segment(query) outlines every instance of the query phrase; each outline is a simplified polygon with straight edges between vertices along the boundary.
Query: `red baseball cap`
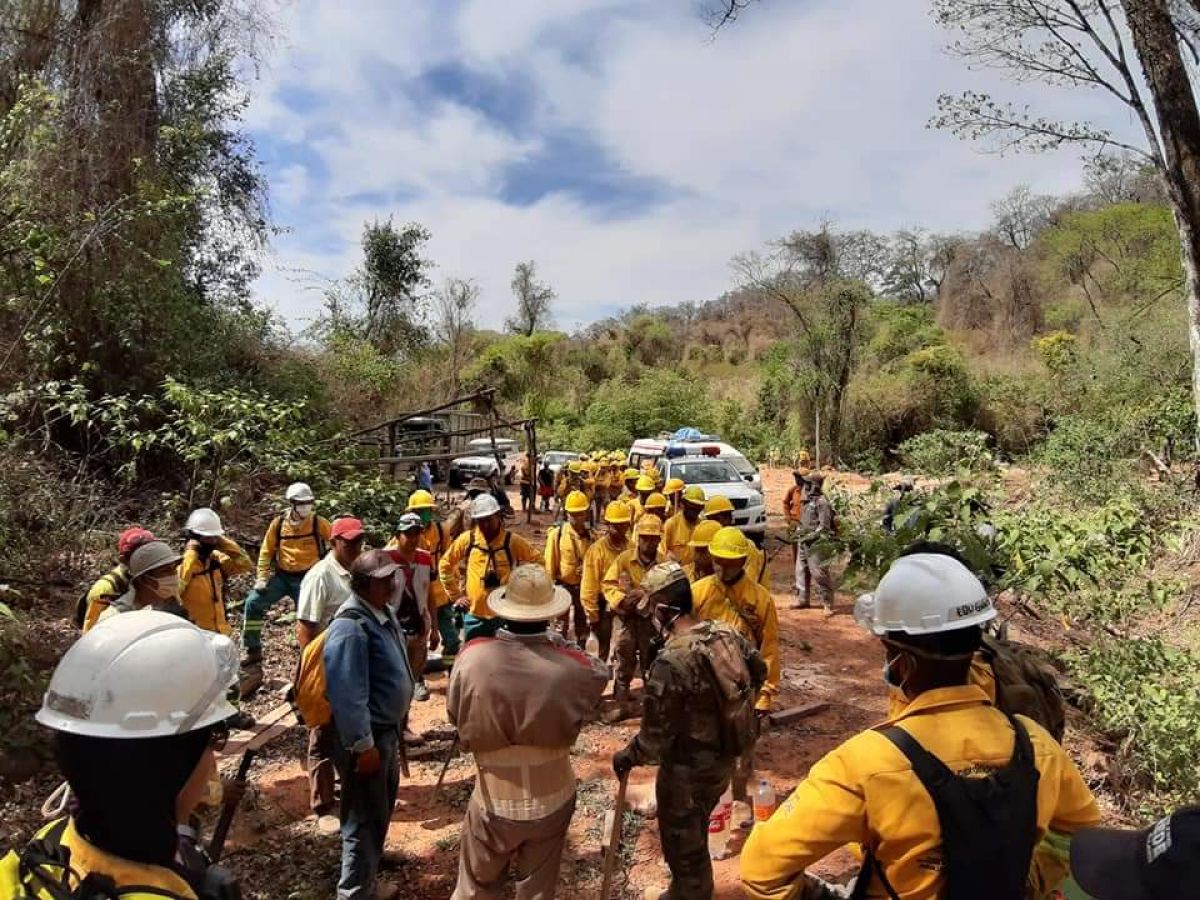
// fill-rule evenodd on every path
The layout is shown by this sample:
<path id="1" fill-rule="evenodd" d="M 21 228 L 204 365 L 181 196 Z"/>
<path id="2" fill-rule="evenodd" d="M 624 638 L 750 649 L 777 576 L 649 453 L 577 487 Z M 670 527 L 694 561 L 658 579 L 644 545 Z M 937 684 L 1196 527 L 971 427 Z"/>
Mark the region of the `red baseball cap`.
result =
<path id="1" fill-rule="evenodd" d="M 331 538 L 341 538 L 347 540 L 354 540 L 362 536 L 365 531 L 363 524 L 358 518 L 350 517 L 344 517 L 336 520 L 332 525 L 331 534 Z"/>
<path id="2" fill-rule="evenodd" d="M 118 555 L 128 555 L 144 544 L 156 540 L 155 536 L 148 530 L 136 525 L 125 530 L 119 535 L 118 544 Z"/>

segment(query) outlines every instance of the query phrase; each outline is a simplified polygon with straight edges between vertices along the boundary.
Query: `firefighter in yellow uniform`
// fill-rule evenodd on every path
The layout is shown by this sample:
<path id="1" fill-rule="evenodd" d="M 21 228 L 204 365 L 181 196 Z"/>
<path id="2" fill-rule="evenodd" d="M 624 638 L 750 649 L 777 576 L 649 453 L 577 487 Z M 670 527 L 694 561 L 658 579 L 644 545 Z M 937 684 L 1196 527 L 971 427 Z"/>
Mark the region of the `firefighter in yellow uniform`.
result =
<path id="1" fill-rule="evenodd" d="M 699 619 L 723 622 L 741 633 L 758 651 L 767 668 L 766 678 L 757 698 L 756 709 L 761 717 L 766 715 L 779 688 L 781 670 L 777 610 L 770 593 L 761 585 L 751 579 L 746 570 L 751 543 L 736 527 L 723 527 L 712 537 L 708 548 L 716 573 L 693 584 L 695 614 Z M 748 784 L 753 774 L 753 750 L 739 757 L 733 774 L 732 789 L 734 802 L 747 805 L 735 812 L 736 824 L 744 824 L 749 812 Z"/>
<path id="2" fill-rule="evenodd" d="M 602 518 L 604 510 L 610 498 L 610 492 L 612 484 L 612 468 L 610 460 L 605 457 L 601 457 L 594 479 L 594 492 L 592 498 L 593 522 L 599 522 Z"/>
<path id="3" fill-rule="evenodd" d="M 481 494 L 472 501 L 470 512 L 472 528 L 457 537 L 439 562 L 439 577 L 447 594 L 459 609 L 464 610 L 464 641 L 468 642 L 476 637 L 492 637 L 500 624 L 486 603 L 490 592 L 506 584 L 513 570 L 523 563 L 542 563 L 541 554 L 523 537 L 504 528 L 501 507 L 492 494 Z M 459 566 L 465 566 L 466 582 L 464 588 Z"/>
<path id="4" fill-rule="evenodd" d="M 707 500 L 704 510 L 705 519 L 718 522 L 722 527 L 734 526 L 734 507 L 728 497 L 716 495 Z M 768 562 L 765 554 L 755 545 L 751 541 L 746 569 L 750 574 L 752 579 L 765 586 L 768 582 Z"/>
<path id="5" fill-rule="evenodd" d="M 631 511 L 627 504 L 619 501 L 611 501 L 606 508 L 604 519 L 607 526 L 607 533 L 592 544 L 585 553 L 580 591 L 580 597 L 590 628 L 597 636 L 600 659 L 607 662 L 610 654 L 614 615 L 603 594 L 603 584 L 605 576 L 614 562 L 629 546 L 629 536 L 632 522 Z"/>
<path id="6" fill-rule="evenodd" d="M 630 504 L 638 498 L 637 483 L 640 478 L 640 474 L 636 469 L 629 467 L 624 470 L 621 481 L 623 486 L 619 499 L 625 503 Z"/>
<path id="7" fill-rule="evenodd" d="M 630 710 L 630 686 L 635 672 L 640 671 L 644 678 L 649 669 L 651 641 L 654 637 L 654 627 L 650 619 L 651 609 L 641 583 L 647 571 L 666 559 L 661 547 L 662 523 L 658 517 L 646 513 L 636 524 L 637 535 L 634 545 L 620 554 L 605 573 L 603 591 L 609 607 L 616 616 L 613 640 L 613 652 L 616 659 L 613 698 L 616 702 L 618 718 L 626 716 Z"/>
<path id="8" fill-rule="evenodd" d="M 226 585 L 228 578 L 251 571 L 252 562 L 244 550 L 226 535 L 218 514 L 210 508 L 200 508 L 191 513 L 185 525 L 186 544 L 178 572 L 180 580 L 179 593 L 181 603 L 192 622 L 202 629 L 228 636 L 232 631 L 226 617 Z"/>
<path id="9" fill-rule="evenodd" d="M 653 479 L 648 475 L 643 474 L 639 476 L 635 484 L 635 495 L 627 501 L 631 507 L 635 523 L 639 522 L 646 510 L 644 506 L 656 489 L 656 485 Z"/>
<path id="10" fill-rule="evenodd" d="M 680 512 L 681 506 L 681 497 L 686 486 L 685 482 L 679 478 L 672 478 L 667 480 L 661 491 L 668 500 L 668 519 Z"/>
<path id="11" fill-rule="evenodd" d="M 436 576 L 441 558 L 452 542 L 447 523 L 436 520 L 436 500 L 430 492 L 425 490 L 416 490 L 409 497 L 405 510 L 419 515 L 423 526 L 417 547 L 431 554 L 434 576 L 430 585 L 430 598 L 436 610 L 438 638 L 441 649 L 441 661 L 439 666 L 436 660 L 426 666 L 426 671 L 448 670 L 452 667 L 461 643 L 456 619 L 457 613 L 445 588 Z M 395 549 L 399 542 L 395 537 L 384 546 L 386 550 Z M 414 673 L 414 677 L 420 677 L 420 673 Z"/>
<path id="12" fill-rule="evenodd" d="M 692 561 L 693 552 L 690 543 L 694 530 L 700 522 L 706 498 L 703 489 L 698 486 L 692 486 L 681 492 L 681 499 L 677 502 L 678 510 L 665 522 L 663 544 L 664 550 L 668 557 L 686 568 Z"/>
<path id="13" fill-rule="evenodd" d="M 698 523 L 694 529 L 688 546 L 692 554 L 692 563 L 683 567 L 686 575 L 693 585 L 702 579 L 716 573 L 709 550 L 711 539 L 721 530 L 721 526 L 715 521 L 704 520 Z"/>
<path id="14" fill-rule="evenodd" d="M 569 494 L 564 505 L 569 520 L 547 530 L 544 554 L 546 570 L 553 582 L 566 589 L 572 600 L 572 609 L 562 616 L 561 631 L 564 638 L 569 637 L 572 613 L 574 615 L 575 641 L 581 648 L 585 647 L 590 633 L 588 616 L 582 604 L 580 595 L 586 554 L 596 539 L 589 525 L 590 509 L 586 495 L 577 491 Z"/>
<path id="15" fill-rule="evenodd" d="M 884 678 L 891 692 L 902 695 L 902 705 L 883 723 L 848 739 L 811 767 L 805 779 L 767 822 L 757 824 L 742 850 L 740 872 L 745 892 L 753 900 L 802 900 L 830 896 L 828 887 L 804 870 L 845 845 L 859 845 L 867 859 L 858 877 L 868 882 L 862 896 L 929 900 L 954 896 L 992 896 L 1048 896 L 1066 875 L 1066 861 L 1034 852 L 1049 831 L 1065 836 L 1099 823 L 1097 803 L 1067 752 L 1039 724 L 1023 716 L 1010 716 L 993 706 L 984 690 L 971 680 L 972 659 L 981 644 L 982 629 L 997 613 L 981 582 L 958 560 L 941 552 L 917 551 L 898 558 L 872 593 L 859 598 L 854 618 L 881 640 L 885 654 Z M 970 813 L 978 804 L 962 800 L 987 795 L 986 816 Z"/>

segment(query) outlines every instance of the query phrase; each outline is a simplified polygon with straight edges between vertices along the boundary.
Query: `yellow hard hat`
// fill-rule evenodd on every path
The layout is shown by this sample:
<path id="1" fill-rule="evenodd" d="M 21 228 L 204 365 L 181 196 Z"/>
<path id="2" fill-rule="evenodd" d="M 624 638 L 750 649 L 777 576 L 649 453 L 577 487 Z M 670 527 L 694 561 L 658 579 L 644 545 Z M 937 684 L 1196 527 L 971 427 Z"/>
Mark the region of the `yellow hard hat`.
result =
<path id="1" fill-rule="evenodd" d="M 624 472 L 622 480 L 626 481 L 639 478 L 640 476 L 639 472 L 633 468 L 627 468 Z"/>
<path id="2" fill-rule="evenodd" d="M 568 464 L 568 470 L 570 473 L 577 474 L 582 472 L 582 463 L 578 461 L 570 461 Z"/>
<path id="3" fill-rule="evenodd" d="M 644 514 L 638 521 L 636 528 L 639 537 L 648 536 L 657 536 L 661 537 L 663 533 L 663 524 L 661 519 L 657 516 L 650 514 Z"/>
<path id="4" fill-rule="evenodd" d="M 656 488 L 656 484 L 655 480 L 646 475 L 642 475 L 638 477 L 635 490 L 639 492 L 646 491 L 652 491 Z"/>
<path id="5" fill-rule="evenodd" d="M 676 478 L 671 478 L 666 483 L 663 492 L 667 495 L 671 495 L 682 492 L 685 487 L 685 483 L 682 479 Z"/>
<path id="6" fill-rule="evenodd" d="M 734 508 L 732 503 L 727 496 L 717 495 L 708 499 L 704 508 L 704 515 L 710 516 L 727 512 L 732 512 Z"/>
<path id="7" fill-rule="evenodd" d="M 704 489 L 697 485 L 687 487 L 683 494 L 682 498 L 684 502 L 692 503 L 698 505 L 704 505 L 706 501 Z"/>
<path id="8" fill-rule="evenodd" d="M 710 554 L 714 557 L 724 559 L 735 559 L 744 558 L 749 555 L 749 542 L 739 529 L 732 527 L 723 527 L 711 538 L 709 549 Z"/>
<path id="9" fill-rule="evenodd" d="M 627 524 L 631 522 L 632 518 L 632 511 L 628 505 L 620 501 L 612 501 L 606 506 L 604 518 L 606 522 L 613 524 Z"/>
<path id="10" fill-rule="evenodd" d="M 585 494 L 580 491 L 571 491 L 566 498 L 564 506 L 567 513 L 579 513 L 588 511 L 590 504 Z"/>
<path id="11" fill-rule="evenodd" d="M 597 471 L 599 467 L 597 463 L 589 460 L 583 464 L 583 468 L 585 472 L 589 474 L 593 474 Z"/>
<path id="12" fill-rule="evenodd" d="M 436 505 L 435 499 L 429 491 L 421 489 L 413 492 L 409 497 L 406 508 L 407 510 L 428 509 L 434 508 Z"/>
<path id="13" fill-rule="evenodd" d="M 800 463 L 806 463 L 810 461 L 811 457 L 807 450 L 801 449 L 797 455 L 797 461 Z"/>
<path id="14" fill-rule="evenodd" d="M 666 509 L 668 506 L 667 498 L 661 493 L 655 493 L 651 494 L 647 499 L 644 505 L 644 509 L 648 510 L 653 509 Z"/>
<path id="15" fill-rule="evenodd" d="M 693 548 L 702 547 L 708 547 L 712 539 L 721 529 L 720 523 L 712 521 L 701 521 L 694 529 L 688 545 Z"/>

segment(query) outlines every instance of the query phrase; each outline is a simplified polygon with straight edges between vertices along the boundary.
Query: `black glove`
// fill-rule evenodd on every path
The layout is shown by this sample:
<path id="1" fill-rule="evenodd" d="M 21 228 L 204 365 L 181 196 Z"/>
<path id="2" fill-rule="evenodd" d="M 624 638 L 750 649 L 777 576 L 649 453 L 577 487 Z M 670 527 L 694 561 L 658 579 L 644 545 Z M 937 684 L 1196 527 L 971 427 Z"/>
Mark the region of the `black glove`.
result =
<path id="1" fill-rule="evenodd" d="M 612 761 L 613 769 L 618 778 L 622 779 L 626 777 L 635 765 L 633 754 L 627 746 L 613 755 Z"/>

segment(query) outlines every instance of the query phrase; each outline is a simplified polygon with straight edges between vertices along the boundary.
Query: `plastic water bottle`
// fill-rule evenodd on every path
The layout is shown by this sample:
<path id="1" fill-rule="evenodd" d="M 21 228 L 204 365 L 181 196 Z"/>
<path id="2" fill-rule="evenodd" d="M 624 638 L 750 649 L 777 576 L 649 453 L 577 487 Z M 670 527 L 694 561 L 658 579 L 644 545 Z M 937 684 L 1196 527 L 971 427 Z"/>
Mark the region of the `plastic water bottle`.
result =
<path id="1" fill-rule="evenodd" d="M 760 778 L 753 799 L 753 811 L 756 824 L 765 822 L 772 816 L 776 809 L 776 797 L 773 787 L 766 777 Z"/>
<path id="2" fill-rule="evenodd" d="M 599 658 L 599 640 L 594 632 L 589 635 L 585 645 L 585 652 L 590 656 Z"/>
<path id="3" fill-rule="evenodd" d="M 710 858 L 716 860 L 720 860 L 728 857 L 728 844 L 731 830 L 732 800 L 731 789 L 727 787 L 710 816 L 708 832 L 708 843 Z"/>

